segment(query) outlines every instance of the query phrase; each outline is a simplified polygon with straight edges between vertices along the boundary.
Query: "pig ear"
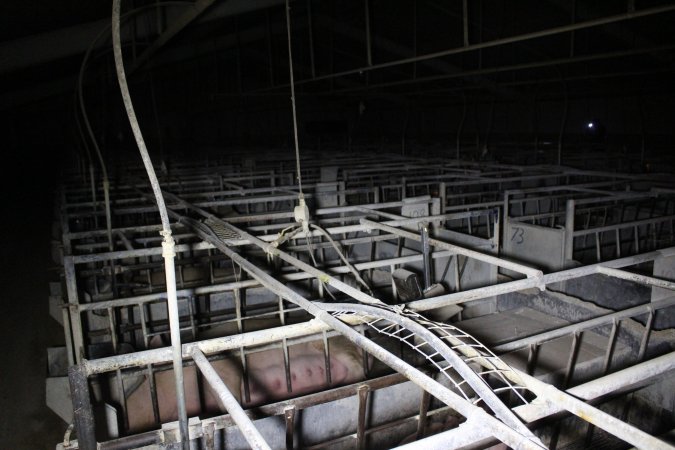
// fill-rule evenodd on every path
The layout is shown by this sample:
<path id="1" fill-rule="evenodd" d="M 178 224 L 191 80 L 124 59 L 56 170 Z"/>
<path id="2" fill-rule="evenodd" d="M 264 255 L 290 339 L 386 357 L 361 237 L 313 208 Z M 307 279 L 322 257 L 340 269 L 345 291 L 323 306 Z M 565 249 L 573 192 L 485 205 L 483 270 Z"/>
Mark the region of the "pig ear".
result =
<path id="1" fill-rule="evenodd" d="M 152 337 L 149 342 L 148 347 L 149 348 L 151 349 L 163 347 L 167 345 L 164 338 L 164 334 L 157 334 Z"/>

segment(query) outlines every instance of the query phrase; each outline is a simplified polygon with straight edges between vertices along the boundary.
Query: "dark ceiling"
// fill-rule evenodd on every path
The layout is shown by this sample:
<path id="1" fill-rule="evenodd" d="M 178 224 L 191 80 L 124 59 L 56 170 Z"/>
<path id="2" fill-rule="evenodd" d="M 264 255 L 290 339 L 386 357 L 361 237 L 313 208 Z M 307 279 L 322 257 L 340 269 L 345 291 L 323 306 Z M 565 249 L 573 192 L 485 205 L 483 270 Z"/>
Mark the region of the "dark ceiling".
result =
<path id="1" fill-rule="evenodd" d="M 671 0 L 636 0 L 604 2 L 593 0 L 320 0 L 292 0 L 290 10 L 296 90 L 306 115 L 329 120 L 343 110 L 356 111 L 358 104 L 386 104 L 388 108 L 425 111 L 442 106 L 482 102 L 489 111 L 491 128 L 494 103 L 526 104 L 583 100 L 587 111 L 592 100 L 624 98 L 625 105 L 656 103 L 654 120 L 673 121 L 672 75 L 675 68 L 675 3 Z M 193 117 L 203 126 L 203 117 L 225 110 L 236 111 L 236 117 L 220 116 L 226 123 L 248 117 L 250 129 L 269 111 L 288 111 L 289 71 L 284 0 L 204 0 L 160 3 L 154 0 L 123 0 L 122 11 L 140 10 L 123 24 L 124 51 L 132 92 L 146 111 L 158 105 L 172 132 L 182 123 L 171 119 L 172 113 Z M 37 114 L 51 118 L 57 110 L 62 121 L 71 113 L 77 78 L 85 52 L 99 33 L 104 37 L 95 45 L 82 80 L 88 107 L 100 129 L 121 110 L 112 61 L 109 36 L 111 2 L 33 1 L 1 2 L 0 111 Z M 549 114 L 558 124 L 560 112 L 542 112 L 542 122 Z M 475 129 L 480 121 L 480 106 L 476 106 Z M 401 111 L 396 123 L 408 123 Z M 521 114 L 513 107 L 506 115 Z M 436 122 L 450 119 L 437 116 Z"/>
<path id="2" fill-rule="evenodd" d="M 588 0 L 530 0 L 414 1 L 394 0 L 291 1 L 296 79 L 305 91 L 320 93 L 422 95 L 448 89 L 471 90 L 513 96 L 535 84 L 584 81 L 586 91 L 636 88 L 634 78 L 638 73 L 657 81 L 671 78 L 675 51 L 675 6 L 672 1 L 599 2 Z M 157 37 L 157 22 L 163 32 L 178 18 L 212 2 L 145 64 L 145 68 L 197 63 L 239 64 L 242 82 L 234 91 L 253 92 L 277 88 L 288 82 L 283 1 L 262 1 L 224 0 L 215 2 L 198 0 L 193 7 L 167 7 L 159 17 L 151 8 L 134 21 L 136 36 L 134 52 L 137 56 Z M 67 0 L 53 2 L 34 0 L 19 2 L 3 2 L 0 11 L 2 97 L 0 104 L 6 107 L 53 94 L 73 80 L 87 45 L 110 18 L 110 3 Z M 123 1 L 123 12 L 156 1 Z M 416 56 L 432 55 L 414 64 L 405 61 Z M 577 30 L 563 28 L 577 23 Z M 542 37 L 526 36 L 541 31 Z"/>

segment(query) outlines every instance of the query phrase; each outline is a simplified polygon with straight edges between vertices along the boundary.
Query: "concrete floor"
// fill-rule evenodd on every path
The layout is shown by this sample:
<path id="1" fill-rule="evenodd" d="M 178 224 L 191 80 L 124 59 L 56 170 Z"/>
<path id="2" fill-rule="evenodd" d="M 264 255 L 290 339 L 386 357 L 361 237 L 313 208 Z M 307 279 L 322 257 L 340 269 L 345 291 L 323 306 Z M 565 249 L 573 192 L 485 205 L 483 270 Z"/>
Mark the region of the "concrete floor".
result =
<path id="1" fill-rule="evenodd" d="M 2 307 L 0 315 L 0 327 L 4 353 L 4 363 L 0 369 L 0 449 L 54 449 L 57 443 L 61 441 L 67 425 L 45 405 L 45 377 L 47 365 L 47 346 L 63 342 L 62 328 L 48 315 L 48 280 L 56 280 L 57 276 L 50 258 L 50 244 L 52 213 L 51 168 L 46 162 L 41 171 L 21 179 L 14 173 L 10 174 L 11 185 L 2 186 L 4 214 L 0 222 L 0 272 L 2 279 Z M 30 171 L 20 171 L 33 162 L 20 163 L 17 168 L 9 164 L 4 169 L 30 175 Z"/>

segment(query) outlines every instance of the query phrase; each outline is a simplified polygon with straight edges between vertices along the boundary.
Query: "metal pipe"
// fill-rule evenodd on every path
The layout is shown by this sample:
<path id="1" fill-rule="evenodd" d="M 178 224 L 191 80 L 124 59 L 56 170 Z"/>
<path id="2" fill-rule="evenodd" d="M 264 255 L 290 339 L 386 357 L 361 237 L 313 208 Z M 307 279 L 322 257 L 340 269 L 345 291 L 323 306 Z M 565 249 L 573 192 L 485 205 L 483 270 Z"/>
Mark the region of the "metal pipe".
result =
<path id="1" fill-rule="evenodd" d="M 562 154 L 563 138 L 566 126 L 568 116 L 569 102 L 569 98 L 567 82 L 563 81 L 564 93 L 564 103 L 563 112 L 558 139 L 557 152 L 557 164 L 558 166 L 562 165 Z"/>
<path id="2" fill-rule="evenodd" d="M 588 402 L 609 394 L 617 394 L 623 391 L 632 390 L 646 385 L 653 379 L 675 370 L 675 351 L 653 359 L 585 383 L 567 390 L 568 394 Z M 529 404 L 516 407 L 514 411 L 526 422 L 530 423 L 558 412 L 564 408 L 554 402 L 534 402 Z"/>
<path id="3" fill-rule="evenodd" d="M 315 62 L 314 47 L 314 40 L 313 25 L 311 3 L 312 0 L 306 0 L 307 9 L 308 27 L 309 57 L 310 55 L 310 65 L 312 77 L 316 76 Z"/>
<path id="4" fill-rule="evenodd" d="M 232 419 L 240 429 L 245 439 L 253 449 L 271 449 L 238 402 L 229 390 L 223 381 L 204 355 L 198 346 L 194 346 L 189 353 L 205 378 L 209 385 L 217 395 L 222 405 L 230 415 Z"/>
<path id="5" fill-rule="evenodd" d="M 356 74 L 379 69 L 393 67 L 399 65 L 413 63 L 471 51 L 495 47 L 568 32 L 644 17 L 675 11 L 675 5 L 667 5 L 609 16 L 577 23 L 519 35 L 445 50 L 408 58 L 357 68 L 294 82 L 296 85 L 308 83 L 339 77 Z"/>
<path id="6" fill-rule="evenodd" d="M 132 74 L 150 60 L 154 54 L 158 51 L 170 40 L 179 33 L 194 20 L 213 4 L 216 0 L 197 0 L 191 9 L 187 11 L 181 16 L 170 24 L 167 28 L 135 61 L 129 69 L 129 74 Z"/>
<path id="7" fill-rule="evenodd" d="M 571 57 L 559 58 L 541 61 L 491 67 L 486 67 L 447 74 L 437 75 L 373 84 L 369 88 L 380 88 L 400 86 L 414 83 L 431 82 L 456 78 L 462 78 L 539 68 L 572 64 L 615 58 L 672 50 L 674 45 L 663 45 L 630 50 L 607 52 Z M 362 91 L 368 88 L 362 87 L 353 87 L 336 90 L 332 94 L 342 94 Z M 516 86 L 524 84 L 530 84 L 535 81 L 517 81 L 500 83 L 499 86 Z M 565 80 L 584 80 L 598 76 L 596 75 L 584 75 L 586 76 L 569 77 Z M 558 77 L 544 80 L 536 80 L 537 83 L 545 82 L 558 83 L 562 80 Z M 439 90 L 440 92 L 454 92 L 457 88 Z M 461 90 L 463 95 L 467 89 L 475 88 L 463 86 Z M 427 93 L 439 92 L 439 91 L 421 91 Z M 673 69 L 668 69 L 659 72 L 669 72 Z M 639 74 L 644 72 L 635 72 Z"/>
<path id="8" fill-rule="evenodd" d="M 369 0 L 364 0 L 365 16 L 365 28 L 367 65 L 371 67 L 373 66 L 372 57 L 372 50 L 370 18 L 370 9 Z"/>
<path id="9" fill-rule="evenodd" d="M 68 371 L 71 397 L 73 401 L 73 416 L 78 438 L 78 445 L 81 450 L 95 450 L 98 448 L 95 434 L 94 420 L 94 416 L 92 407 L 87 375 L 85 368 L 81 366 L 71 366 Z"/>
<path id="10" fill-rule="evenodd" d="M 428 289 L 431 285 L 431 260 L 430 256 L 429 233 L 428 224 L 424 223 L 420 228 L 420 236 L 422 248 L 423 261 L 424 275 L 424 290 Z"/>
<path id="11" fill-rule="evenodd" d="M 606 267 L 601 265 L 597 267 L 598 273 L 638 283 L 649 286 L 657 287 L 671 290 L 675 290 L 675 282 L 660 279 L 617 269 Z"/>
<path id="12" fill-rule="evenodd" d="M 565 239 L 564 258 L 564 266 L 568 265 L 573 260 L 574 240 L 575 214 L 575 199 L 569 199 L 566 201 L 565 218 L 565 224 L 564 235 Z"/>
<path id="13" fill-rule="evenodd" d="M 167 302 L 173 354 L 173 363 L 179 424 L 179 437 L 183 450 L 189 450 L 189 434 L 183 380 L 183 374 L 179 316 L 176 291 L 174 259 L 175 255 L 175 243 L 171 235 L 171 229 L 166 208 L 159 184 L 138 123 L 129 92 L 125 72 L 121 46 L 120 19 L 121 0 L 113 0 L 112 11 L 112 34 L 114 57 L 118 80 L 123 101 L 133 133 L 154 193 L 162 224 L 162 255 L 164 259 L 167 293 Z"/>
<path id="14" fill-rule="evenodd" d="M 561 407 L 584 420 L 629 443 L 639 448 L 647 448 L 655 450 L 673 450 L 672 446 L 657 438 L 590 405 L 578 399 L 573 396 L 520 371 L 517 375 L 523 380 L 525 385 L 543 400 L 547 400 Z"/>
<path id="15" fill-rule="evenodd" d="M 488 438 L 491 436 L 489 430 L 483 427 L 481 422 L 474 420 L 468 420 L 457 427 L 402 446 L 395 447 L 396 450 L 443 450 L 461 448 L 465 447 Z"/>
<path id="16" fill-rule="evenodd" d="M 469 32 L 468 9 L 468 4 L 467 0 L 463 0 L 462 5 L 463 27 L 463 39 L 464 47 L 469 47 Z"/>
<path id="17" fill-rule="evenodd" d="M 517 340 L 494 346 L 492 350 L 499 353 L 507 353 L 527 346 L 534 343 L 540 343 L 568 335 L 568 334 L 591 329 L 610 323 L 614 320 L 624 319 L 647 313 L 651 309 L 655 310 L 664 308 L 675 305 L 675 297 L 637 306 L 584 321 L 530 336 Z"/>
<path id="18" fill-rule="evenodd" d="M 457 132 L 456 137 L 456 160 L 459 161 L 460 159 L 461 139 L 461 135 L 466 116 L 467 110 L 467 106 L 466 97 L 464 93 L 462 93 L 463 108 L 462 109 L 462 116 L 459 123 Z"/>

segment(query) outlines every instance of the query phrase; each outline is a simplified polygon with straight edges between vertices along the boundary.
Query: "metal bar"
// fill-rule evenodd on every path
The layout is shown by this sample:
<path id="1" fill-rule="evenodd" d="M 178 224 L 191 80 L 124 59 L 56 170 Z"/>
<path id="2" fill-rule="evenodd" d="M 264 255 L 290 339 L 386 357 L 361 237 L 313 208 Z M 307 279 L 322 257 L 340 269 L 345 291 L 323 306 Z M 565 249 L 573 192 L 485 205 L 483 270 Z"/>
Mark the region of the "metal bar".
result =
<path id="1" fill-rule="evenodd" d="M 568 261 L 573 261 L 574 240 L 575 214 L 575 199 L 569 199 L 566 201 L 565 220 L 565 251 L 564 256 L 565 260 L 564 262 L 566 266 Z"/>
<path id="2" fill-rule="evenodd" d="M 418 425 L 416 433 L 416 439 L 418 440 L 423 438 L 426 432 L 427 424 L 427 416 L 431 400 L 431 397 L 428 392 L 423 390 L 422 392 L 422 396 L 420 400 L 420 404 L 418 416 Z"/>
<path id="3" fill-rule="evenodd" d="M 497 358 L 490 358 L 490 362 L 486 361 L 486 356 L 480 354 L 473 348 L 469 346 L 460 346 L 456 349 L 476 363 L 492 368 L 496 366 L 503 369 L 502 375 L 517 384 L 527 388 L 543 400 L 554 403 L 582 419 L 635 446 L 653 449 L 668 449 L 673 450 L 671 446 L 633 426 L 614 417 L 596 408 L 557 388 L 519 370 L 511 368 Z M 451 344 L 456 340 L 449 339 Z"/>
<path id="4" fill-rule="evenodd" d="M 244 346 L 252 346 L 272 342 L 283 337 L 291 338 L 308 335 L 330 329 L 325 325 L 312 321 L 313 322 L 284 326 L 271 331 L 250 332 L 239 335 L 222 337 L 203 342 L 201 347 L 209 353 L 234 349 Z M 529 338 L 496 346 L 493 350 L 500 352 L 505 352 L 518 349 L 531 343 L 554 339 L 574 331 L 582 326 L 586 329 L 595 327 L 610 322 L 615 318 L 619 319 L 645 313 L 647 308 L 661 309 L 675 304 L 675 299 L 666 299 L 645 305 L 633 307 L 623 311 L 613 313 L 578 324 L 574 324 L 559 329 L 537 335 L 535 340 Z M 144 351 L 93 360 L 83 361 L 88 374 L 101 373 L 121 368 L 167 362 L 171 360 L 167 348 Z M 596 273 L 598 264 L 545 275 L 544 279 L 547 284 L 562 281 Z M 622 266 L 642 263 L 669 254 L 659 251 L 602 263 L 603 265 Z M 431 298 L 407 304 L 413 310 L 426 310 Z M 534 286 L 522 283 L 528 280 L 519 280 L 515 282 L 501 284 L 497 286 L 520 284 L 512 290 L 526 289 Z M 470 295 L 470 298 L 481 298 L 494 295 L 494 291 L 485 291 L 482 287 L 480 295 Z M 188 351 L 195 343 L 188 343 L 183 345 Z M 469 294 L 478 290 L 471 290 L 459 294 Z M 438 306 L 446 306 L 443 302 Z M 446 297 L 441 295 L 438 299 Z"/>
<path id="5" fill-rule="evenodd" d="M 667 354 L 591 381 L 568 390 L 567 393 L 588 402 L 606 395 L 612 394 L 616 395 L 622 392 L 635 390 L 650 383 L 652 379 L 675 370 L 675 351 Z M 531 423 L 556 413 L 564 409 L 559 405 L 552 402 L 532 402 L 532 403 L 516 407 L 514 411 L 526 422 Z"/>
<path id="6" fill-rule="evenodd" d="M 593 228 L 590 228 L 586 230 L 578 230 L 574 232 L 574 236 L 580 236 L 600 232 L 612 231 L 618 229 L 641 226 L 642 225 L 648 225 L 657 223 L 662 222 L 666 222 L 675 219 L 675 215 L 666 216 L 655 218 L 645 219 L 631 222 L 627 222 Z"/>
<path id="7" fill-rule="evenodd" d="M 246 440 L 253 449 L 271 449 L 255 426 L 253 424 L 218 374 L 206 358 L 198 346 L 194 346 L 190 351 L 190 355 L 201 371 L 209 385 L 218 396 L 219 400 L 242 432 L 242 434 Z"/>
<path id="8" fill-rule="evenodd" d="M 186 27 L 214 3 L 216 0 L 197 0 L 189 11 L 184 12 L 175 22 L 171 23 L 161 35 L 139 56 L 127 71 L 130 75 L 140 68 L 169 41 Z"/>
<path id="9" fill-rule="evenodd" d="M 79 364 L 84 357 L 84 340 L 81 320 L 79 311 L 77 307 L 79 303 L 79 299 L 75 267 L 74 263 L 71 257 L 64 257 L 64 272 L 66 284 L 71 328 L 72 334 L 74 358 L 75 362 Z M 66 332 L 68 331 L 64 328 Z"/>
<path id="10" fill-rule="evenodd" d="M 493 296 L 528 289 L 540 287 L 540 281 L 533 278 L 527 278 L 510 282 L 462 291 L 421 300 L 418 300 L 406 303 L 406 307 L 418 312 L 431 310 L 444 306 L 460 304 L 475 300 Z M 461 280 L 461 273 L 459 277 Z"/>
<path id="11" fill-rule="evenodd" d="M 314 45 L 313 22 L 312 17 L 311 0 L 306 0 L 307 9 L 308 29 L 309 46 L 310 66 L 312 78 L 316 76 L 315 62 Z"/>
<path id="12" fill-rule="evenodd" d="M 675 291 L 675 282 L 670 281 L 626 271 L 603 266 L 602 265 L 597 268 L 598 273 L 614 277 L 649 286 L 662 288 Z"/>
<path id="13" fill-rule="evenodd" d="M 615 318 L 612 322 L 612 328 L 608 339 L 608 343 L 606 352 L 603 364 L 603 370 L 602 372 L 604 376 L 609 372 L 611 365 L 611 360 L 613 356 L 614 351 L 616 342 L 616 338 L 620 327 L 621 321 Z"/>
<path id="14" fill-rule="evenodd" d="M 608 314 L 575 324 L 568 325 L 557 329 L 537 334 L 521 339 L 492 347 L 492 350 L 499 354 L 510 352 L 527 346 L 534 343 L 541 343 L 565 336 L 571 333 L 592 329 L 602 325 L 610 323 L 614 320 L 620 320 L 643 314 L 647 312 L 651 309 L 660 309 L 675 305 L 675 298 L 671 298 L 630 308 L 617 312 Z"/>
<path id="15" fill-rule="evenodd" d="M 274 87 L 274 69 L 273 58 L 272 35 L 270 17 L 269 9 L 265 11 L 266 25 L 266 40 L 268 56 L 269 74 L 270 87 Z"/>
<path id="16" fill-rule="evenodd" d="M 530 343 L 529 346 L 528 358 L 526 367 L 526 371 L 529 375 L 533 375 L 536 368 L 540 346 L 538 343 Z"/>
<path id="17" fill-rule="evenodd" d="M 588 404 L 565 392 L 559 390 L 553 386 L 545 383 L 529 375 L 520 372 L 518 373 L 527 388 L 531 390 L 539 397 L 554 403 L 557 407 L 561 407 L 584 420 L 633 445 L 640 448 L 648 448 L 656 450 L 672 450 L 672 446 L 659 439 Z"/>
<path id="18" fill-rule="evenodd" d="M 71 397 L 73 402 L 73 416 L 78 438 L 78 445 L 81 450 L 94 450 L 98 449 L 95 434 L 93 409 L 92 408 L 86 368 L 82 366 L 71 366 L 69 369 L 69 380 Z"/>
<path id="19" fill-rule="evenodd" d="M 364 0 L 365 16 L 365 27 L 366 47 L 367 66 L 371 67 L 373 66 L 372 57 L 371 27 L 370 24 L 371 21 L 370 16 L 370 8 L 369 6 L 370 0 Z"/>
<path id="20" fill-rule="evenodd" d="M 463 26 L 463 39 L 464 47 L 469 47 L 469 32 L 468 9 L 468 4 L 467 0 L 463 0 L 462 4 Z"/>
<path id="21" fill-rule="evenodd" d="M 641 341 L 639 349 L 637 359 L 640 363 L 644 358 L 652 328 L 653 323 L 655 315 L 655 309 L 652 307 L 648 308 L 649 313 L 647 323 L 645 326 L 643 337 Z"/>
<path id="22" fill-rule="evenodd" d="M 495 47 L 518 42 L 599 26 L 628 20 L 671 12 L 675 10 L 675 5 L 667 5 L 627 13 L 614 15 L 577 23 L 519 35 L 479 43 L 408 58 L 404 58 L 397 60 L 343 71 L 308 79 L 295 81 L 296 85 L 303 84 L 375 70 L 423 61 L 466 52 Z"/>
<path id="23" fill-rule="evenodd" d="M 573 338 L 569 357 L 564 380 L 563 381 L 563 388 L 566 389 L 569 385 L 571 383 L 575 368 L 583 336 L 583 331 L 578 331 L 573 334 Z"/>
<path id="24" fill-rule="evenodd" d="M 461 254 L 468 257 L 515 271 L 536 279 L 540 279 L 544 274 L 539 270 L 535 269 L 472 250 L 434 239 L 429 239 L 429 244 L 433 246 Z M 361 219 L 360 223 L 368 228 L 378 229 L 410 239 L 420 241 L 421 239 L 417 234 L 403 230 L 381 223 L 371 221 L 367 219 Z"/>
<path id="25" fill-rule="evenodd" d="M 286 427 L 286 437 L 285 444 L 287 450 L 291 450 L 294 449 L 294 435 L 295 421 L 296 413 L 297 409 L 295 405 L 287 407 L 284 411 L 284 416 Z"/>
<path id="26" fill-rule="evenodd" d="M 443 450 L 459 448 L 463 448 L 487 438 L 490 437 L 490 432 L 482 426 L 479 420 L 469 419 L 456 428 L 433 435 L 424 439 L 420 440 L 402 446 L 394 447 L 398 450 Z"/>
<path id="27" fill-rule="evenodd" d="M 370 390 L 369 386 L 365 385 L 357 387 L 358 403 L 358 415 L 356 443 L 356 449 L 362 450 L 366 448 L 365 434 L 366 426 L 367 402 L 369 396 Z"/>
<path id="28" fill-rule="evenodd" d="M 61 310 L 64 330 L 65 339 L 65 343 L 68 365 L 69 367 L 75 365 L 75 358 L 73 348 L 73 344 L 71 330 L 72 332 L 72 327 L 70 319 L 69 309 L 64 305 Z"/>
<path id="29" fill-rule="evenodd" d="M 428 289 L 432 285 L 431 272 L 431 261 L 430 254 L 429 235 L 429 231 L 428 226 L 426 223 L 421 226 L 420 231 L 420 236 L 422 248 L 423 261 L 424 275 L 424 290 Z"/>

